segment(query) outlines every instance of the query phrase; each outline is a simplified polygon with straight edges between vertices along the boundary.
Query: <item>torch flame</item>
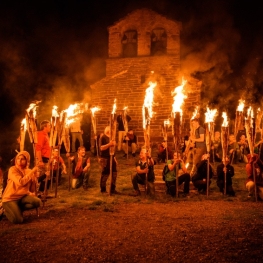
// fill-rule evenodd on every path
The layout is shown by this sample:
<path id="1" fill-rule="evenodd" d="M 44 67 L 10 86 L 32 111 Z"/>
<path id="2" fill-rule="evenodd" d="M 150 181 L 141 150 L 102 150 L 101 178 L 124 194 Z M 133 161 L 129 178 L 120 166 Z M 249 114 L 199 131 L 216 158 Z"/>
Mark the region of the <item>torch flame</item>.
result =
<path id="1" fill-rule="evenodd" d="M 21 128 L 22 130 L 26 130 L 27 128 L 26 123 L 27 125 L 26 120 L 26 118 L 24 118 L 21 122 Z"/>
<path id="2" fill-rule="evenodd" d="M 205 114 L 205 121 L 206 123 L 213 122 L 214 122 L 214 119 L 217 113 L 217 109 L 210 110 L 208 106 L 207 108 L 207 112 Z"/>
<path id="3" fill-rule="evenodd" d="M 57 112 L 58 107 L 55 105 L 54 104 L 52 111 L 52 117 L 59 117 L 58 110 Z"/>
<path id="4" fill-rule="evenodd" d="M 172 96 L 175 95 L 173 98 L 174 98 L 174 102 L 172 106 L 173 110 L 172 111 L 173 113 L 178 112 L 180 112 L 182 116 L 182 111 L 181 107 L 183 103 L 185 98 L 187 98 L 187 97 L 183 92 L 184 85 L 188 82 L 186 80 L 182 79 L 182 84 L 180 86 L 176 87 L 172 93 Z"/>
<path id="5" fill-rule="evenodd" d="M 222 125 L 222 127 L 228 127 L 228 123 L 227 116 L 226 112 L 223 112 L 222 114 L 223 120 L 224 118 Z"/>
<path id="6" fill-rule="evenodd" d="M 142 110 L 143 118 L 143 126 L 144 130 L 146 127 L 146 123 L 148 118 L 152 118 L 153 113 L 152 109 L 154 93 L 153 93 L 155 86 L 156 88 L 157 83 L 155 82 L 149 82 L 149 87 L 145 90 L 146 93 Z M 145 111 L 146 107 L 147 109 L 148 116 L 146 116 Z"/>
<path id="7" fill-rule="evenodd" d="M 93 117 L 94 117 L 96 111 L 99 111 L 101 109 L 98 107 L 94 107 L 90 109 Z"/>
<path id="8" fill-rule="evenodd" d="M 170 125 L 170 120 L 168 119 L 166 120 L 164 120 L 164 127 L 169 127 Z"/>
<path id="9" fill-rule="evenodd" d="M 253 118 L 254 118 L 254 112 L 251 106 L 250 106 L 247 111 L 247 116 Z"/>
<path id="10" fill-rule="evenodd" d="M 199 113 L 199 106 L 196 106 L 194 113 L 193 111 L 193 115 L 191 119 L 191 120 L 195 119 Z"/>
<path id="11" fill-rule="evenodd" d="M 36 112 L 37 104 L 33 103 L 30 103 L 30 104 L 27 110 L 26 110 L 30 116 L 30 112 L 31 112 L 34 119 L 36 116 Z"/>
<path id="12" fill-rule="evenodd" d="M 114 102 L 113 109 L 111 113 L 112 114 L 116 114 L 116 108 L 117 110 L 116 103 L 116 99 L 115 97 Z"/>
<path id="13" fill-rule="evenodd" d="M 245 100 L 240 99 L 239 102 L 239 104 L 237 108 L 237 111 L 243 112 Z"/>

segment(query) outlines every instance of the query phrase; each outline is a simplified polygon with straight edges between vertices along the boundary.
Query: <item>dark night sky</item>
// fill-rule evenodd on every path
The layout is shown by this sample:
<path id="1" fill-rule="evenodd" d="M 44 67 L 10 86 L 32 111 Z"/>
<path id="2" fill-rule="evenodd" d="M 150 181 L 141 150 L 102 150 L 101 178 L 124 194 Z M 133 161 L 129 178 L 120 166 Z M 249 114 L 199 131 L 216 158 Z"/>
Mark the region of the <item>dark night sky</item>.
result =
<path id="1" fill-rule="evenodd" d="M 191 75 L 201 79 L 205 93 L 204 101 L 210 102 L 222 108 L 237 101 L 241 96 L 245 96 L 252 103 L 260 103 L 261 97 L 258 93 L 262 88 L 263 72 L 262 68 L 263 24 L 262 7 L 254 1 L 213 1 L 209 0 L 199 1 L 174 0 L 156 1 L 120 1 L 95 0 L 81 1 L 8 1 L 2 0 L 0 4 L 0 106 L 0 130 L 5 133 L 5 128 L 16 127 L 24 116 L 24 111 L 32 100 L 42 100 L 41 106 L 42 110 L 50 109 L 51 105 L 58 104 L 60 109 L 68 107 L 70 103 L 86 100 L 89 95 L 87 91 L 90 85 L 104 76 L 104 62 L 107 57 L 107 27 L 124 17 L 130 12 L 138 8 L 147 7 L 169 18 L 182 22 L 181 43 L 181 50 L 182 72 L 187 76 Z"/>

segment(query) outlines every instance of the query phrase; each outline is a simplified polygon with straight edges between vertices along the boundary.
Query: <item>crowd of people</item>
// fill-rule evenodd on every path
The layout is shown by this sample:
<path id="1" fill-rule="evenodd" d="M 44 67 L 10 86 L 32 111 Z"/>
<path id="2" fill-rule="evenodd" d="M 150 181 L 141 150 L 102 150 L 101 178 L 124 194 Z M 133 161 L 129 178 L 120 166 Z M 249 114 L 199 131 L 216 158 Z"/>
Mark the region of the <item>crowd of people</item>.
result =
<path id="1" fill-rule="evenodd" d="M 208 192 L 212 179 L 216 174 L 219 191 L 231 196 L 236 196 L 232 183 L 232 179 L 235 173 L 233 164 L 237 162 L 245 162 L 247 176 L 246 187 L 250 197 L 254 195 L 256 186 L 259 200 L 263 200 L 263 163 L 260 158 L 260 152 L 249 154 L 248 143 L 245 134 L 241 135 L 238 142 L 233 134 L 229 134 L 227 153 L 222 154 L 222 146 L 220 132 L 216 131 L 211 144 L 211 151 L 207 153 L 205 137 L 205 130 L 200 124 L 199 119 L 192 119 L 193 130 L 185 143 L 184 148 L 174 152 L 168 147 L 167 141 L 160 142 L 157 158 L 153 158 L 150 150 L 145 147 L 141 147 L 139 155 L 135 162 L 135 171 L 130 180 L 134 190 L 133 196 L 141 196 L 139 185 L 144 185 L 147 194 L 154 196 L 155 192 L 155 176 L 154 165 L 164 163 L 168 169 L 164 177 L 167 195 L 178 196 L 178 187 L 183 184 L 183 196 L 189 196 L 190 182 L 200 194 Z M 7 172 L 5 177 L 2 170 L 0 170 L 0 180 L 5 181 L 2 193 L 2 204 L 0 208 L 0 217 L 4 214 L 12 223 L 23 223 L 23 211 L 39 207 L 44 197 L 48 196 L 48 191 L 52 182 L 60 184 L 62 175 L 68 173 L 63 159 L 59 154 L 60 147 L 51 147 L 49 137 L 51 125 L 47 120 L 41 122 L 37 142 L 35 146 L 35 153 L 34 168 L 30 170 L 30 154 L 26 151 L 19 151 L 12 161 L 12 165 Z M 133 159 L 138 149 L 137 137 L 133 129 L 127 127 L 131 117 L 121 111 L 118 116 L 118 140 L 110 138 L 110 126 L 107 126 L 102 134 L 96 138 L 97 147 L 99 151 L 99 163 L 101 168 L 100 185 L 100 193 L 120 194 L 116 189 L 118 163 L 115 154 L 115 149 L 124 152 L 123 157 L 127 157 L 130 152 Z M 88 190 L 91 165 L 91 157 L 81 143 L 77 151 L 72 154 L 67 152 L 66 156 L 71 162 L 71 188 L 76 189 L 82 187 L 86 191 Z M 220 162 L 215 170 L 210 164 Z M 107 191 L 107 182 L 110 177 L 110 187 Z M 192 165 L 191 169 L 187 168 L 190 162 Z M 75 132 L 81 133 L 78 128 Z M 183 151 L 187 148 L 187 154 Z M 74 139 L 79 137 L 75 134 Z"/>

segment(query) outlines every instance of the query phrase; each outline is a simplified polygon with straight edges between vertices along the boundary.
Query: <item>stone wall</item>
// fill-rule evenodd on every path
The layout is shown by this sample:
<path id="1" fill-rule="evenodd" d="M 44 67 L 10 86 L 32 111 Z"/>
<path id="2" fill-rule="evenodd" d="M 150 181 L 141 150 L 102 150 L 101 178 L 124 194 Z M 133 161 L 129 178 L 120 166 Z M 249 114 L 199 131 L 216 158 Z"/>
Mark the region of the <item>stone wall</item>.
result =
<path id="1" fill-rule="evenodd" d="M 92 94 L 92 106 L 98 106 L 102 109 L 96 113 L 97 123 L 97 133 L 102 133 L 108 124 L 115 98 L 117 101 L 117 110 L 122 110 L 126 105 L 128 108 L 128 113 L 132 119 L 129 124 L 134 130 L 138 137 L 138 141 L 140 146 L 144 145 L 144 140 L 142 124 L 142 107 L 144 102 L 145 92 L 149 85 L 149 81 L 157 81 L 157 86 L 154 91 L 154 100 L 153 111 L 155 112 L 151 121 L 150 129 L 151 142 L 153 147 L 163 140 L 162 127 L 165 119 L 168 119 L 171 115 L 173 100 L 171 93 L 175 88 L 181 84 L 180 61 L 180 37 L 181 23 L 170 20 L 148 9 L 140 9 L 129 14 L 123 19 L 117 22 L 112 26 L 108 28 L 109 34 L 109 57 L 106 62 L 106 77 L 91 86 Z M 183 107 L 183 118 L 182 135 L 188 134 L 189 126 L 189 121 L 196 106 L 200 104 L 201 84 L 192 79 L 185 87 L 187 97 Z M 158 27 L 165 28 L 167 35 L 167 51 L 166 55 L 160 56 L 150 56 L 150 36 L 151 30 Z M 127 30 L 137 30 L 138 34 L 138 57 L 122 58 L 122 46 L 121 41 L 123 32 Z M 173 141 L 171 127 L 168 131 L 168 140 L 171 145 Z"/>

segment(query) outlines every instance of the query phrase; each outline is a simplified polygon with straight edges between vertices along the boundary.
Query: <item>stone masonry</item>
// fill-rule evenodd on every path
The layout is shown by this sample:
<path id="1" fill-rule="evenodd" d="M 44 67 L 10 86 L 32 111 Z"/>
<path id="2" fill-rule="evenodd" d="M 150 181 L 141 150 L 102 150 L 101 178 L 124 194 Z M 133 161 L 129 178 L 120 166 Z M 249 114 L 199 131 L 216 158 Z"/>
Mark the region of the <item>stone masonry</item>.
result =
<path id="1" fill-rule="evenodd" d="M 138 142 L 141 147 L 144 143 L 143 131 L 142 124 L 142 108 L 144 101 L 145 91 L 149 86 L 149 81 L 156 81 L 157 85 L 154 91 L 154 103 L 153 108 L 154 114 L 150 124 L 151 138 L 151 143 L 153 147 L 163 140 L 162 127 L 164 120 L 169 118 L 171 115 L 173 100 L 171 93 L 175 88 L 181 84 L 182 78 L 180 71 L 180 40 L 181 22 L 173 21 L 149 9 L 138 9 L 128 15 L 108 28 L 109 36 L 109 42 L 108 53 L 109 57 L 106 61 L 106 76 L 102 79 L 91 86 L 92 96 L 92 106 L 98 106 L 102 109 L 96 113 L 97 123 L 97 132 L 101 133 L 108 124 L 115 98 L 117 101 L 117 110 L 122 110 L 126 105 L 128 108 L 128 113 L 132 119 L 129 124 L 134 130 L 138 138 Z M 189 124 L 190 119 L 195 107 L 200 104 L 201 84 L 192 78 L 185 87 L 187 98 L 183 106 L 183 118 L 182 135 L 188 134 Z M 164 45 L 164 54 L 158 55 L 152 54 L 151 47 L 157 33 L 161 32 Z M 132 45 L 138 49 L 134 51 L 132 56 L 124 56 L 124 43 L 128 43 L 125 37 L 125 31 L 128 37 L 132 36 Z M 173 141 L 171 128 L 168 129 L 168 140 L 171 145 Z"/>

